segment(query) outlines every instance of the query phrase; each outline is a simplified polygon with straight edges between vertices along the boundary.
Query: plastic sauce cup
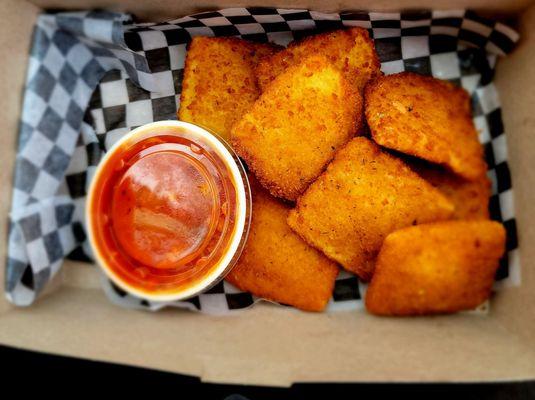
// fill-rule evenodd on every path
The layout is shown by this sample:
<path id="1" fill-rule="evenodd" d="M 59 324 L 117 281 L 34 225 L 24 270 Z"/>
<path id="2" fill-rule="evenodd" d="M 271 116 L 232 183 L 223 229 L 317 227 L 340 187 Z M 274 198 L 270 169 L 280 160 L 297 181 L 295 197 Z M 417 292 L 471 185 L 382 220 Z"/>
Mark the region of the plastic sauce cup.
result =
<path id="1" fill-rule="evenodd" d="M 97 168 L 89 189 L 86 207 L 86 217 L 89 241 L 97 262 L 103 271 L 116 285 L 132 295 L 154 301 L 174 301 L 194 296 L 208 289 L 222 279 L 235 264 L 241 253 L 247 238 L 251 216 L 251 200 L 249 184 L 243 165 L 232 149 L 218 136 L 196 125 L 178 121 L 161 121 L 138 127 L 121 138 L 104 156 Z"/>

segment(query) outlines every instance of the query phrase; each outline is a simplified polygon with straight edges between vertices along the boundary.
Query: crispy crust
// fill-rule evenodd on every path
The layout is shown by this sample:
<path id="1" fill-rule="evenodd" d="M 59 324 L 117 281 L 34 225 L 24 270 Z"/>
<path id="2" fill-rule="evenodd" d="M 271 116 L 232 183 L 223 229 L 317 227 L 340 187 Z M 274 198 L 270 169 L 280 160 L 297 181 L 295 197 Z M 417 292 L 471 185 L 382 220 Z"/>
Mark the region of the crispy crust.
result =
<path id="1" fill-rule="evenodd" d="M 478 179 L 486 173 L 486 165 L 483 156 L 483 150 L 471 117 L 470 100 L 466 91 L 445 81 L 408 72 L 380 77 L 369 83 L 365 90 L 365 115 L 374 140 L 383 146 L 445 166 L 454 172 L 469 180 Z"/>
<path id="2" fill-rule="evenodd" d="M 390 234 L 385 240 L 378 257 L 375 273 L 366 293 L 366 306 L 369 312 L 380 315 L 415 315 L 457 312 L 461 310 L 472 309 L 484 302 L 490 295 L 495 273 L 505 249 L 505 231 L 502 225 L 493 221 L 448 221 L 438 223 L 409 227 Z"/>
<path id="3" fill-rule="evenodd" d="M 194 37 L 189 46 L 185 64 L 178 120 L 195 123 L 214 131 L 228 141 L 230 134 L 230 129 L 251 106 L 260 94 L 254 73 L 254 69 L 259 59 L 268 55 L 274 54 L 279 48 L 272 45 L 255 43 L 235 38 Z"/>
<path id="4" fill-rule="evenodd" d="M 357 137 L 340 150 L 326 170 L 308 189 L 298 200 L 296 208 L 290 212 L 288 219 L 289 226 L 309 243 L 340 264 L 346 269 L 357 274 L 364 280 L 369 280 L 373 272 L 375 259 L 385 237 L 391 232 L 410 225 L 448 219 L 453 212 L 453 204 L 434 188 L 415 173 L 399 159 L 383 151 L 374 142 L 362 137 Z"/>
<path id="5" fill-rule="evenodd" d="M 293 201 L 320 175 L 337 150 L 355 135 L 355 126 L 361 123 L 362 97 L 353 90 L 340 71 L 334 67 L 326 58 L 319 56 L 311 56 L 302 63 L 290 67 L 270 85 L 253 106 L 231 130 L 231 142 L 237 152 L 247 163 L 258 179 L 274 196 Z"/>
<path id="6" fill-rule="evenodd" d="M 325 56 L 334 63 L 336 67 L 343 71 L 346 77 L 358 91 L 362 91 L 367 82 L 376 76 L 380 75 L 380 63 L 373 42 L 366 29 L 355 27 L 311 36 L 299 41 L 292 42 L 286 49 L 272 56 L 267 57 L 261 60 L 256 69 L 256 74 L 260 88 L 262 91 L 281 73 L 290 66 L 298 63 L 311 54 L 317 54 Z"/>
<path id="7" fill-rule="evenodd" d="M 455 210 L 452 219 L 468 220 L 475 219 L 489 219 L 489 200 L 491 192 L 491 183 L 486 174 L 473 181 L 466 180 L 444 169 L 420 160 L 412 160 L 408 163 L 411 168 L 445 195 L 454 204 Z"/>
<path id="8" fill-rule="evenodd" d="M 287 226 L 286 220 L 289 206 L 274 198 L 257 184 L 252 181 L 253 195 L 253 219 L 247 243 L 243 253 L 237 264 L 225 279 L 242 290 L 250 292 L 257 296 L 290 305 L 308 311 L 322 311 L 331 297 L 334 286 L 335 279 L 339 271 L 337 265 L 315 249 L 309 246 Z"/>

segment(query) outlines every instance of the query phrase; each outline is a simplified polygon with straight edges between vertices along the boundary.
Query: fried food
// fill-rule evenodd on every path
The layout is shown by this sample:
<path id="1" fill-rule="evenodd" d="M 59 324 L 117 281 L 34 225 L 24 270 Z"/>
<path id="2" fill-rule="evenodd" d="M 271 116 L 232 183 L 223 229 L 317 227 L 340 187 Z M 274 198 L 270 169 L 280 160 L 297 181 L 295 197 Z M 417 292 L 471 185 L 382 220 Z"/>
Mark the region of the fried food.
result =
<path id="1" fill-rule="evenodd" d="M 266 57 L 260 61 L 256 70 L 256 74 L 260 88 L 262 91 L 281 73 L 287 68 L 300 62 L 306 57 L 312 54 L 318 54 L 327 57 L 338 68 L 343 71 L 346 77 L 356 90 L 361 91 L 370 79 L 380 74 L 380 63 L 373 42 L 370 38 L 367 29 L 356 27 L 310 36 L 300 41 L 293 42 L 284 50 L 272 56 Z"/>
<path id="2" fill-rule="evenodd" d="M 365 90 L 365 114 L 374 140 L 380 145 L 445 166 L 454 172 L 469 180 L 476 180 L 485 174 L 487 169 L 483 156 L 483 149 L 478 139 L 478 135 L 471 118 L 470 99 L 466 91 L 447 82 L 430 77 L 407 72 L 403 72 L 398 74 L 380 77 L 368 84 Z"/>
<path id="3" fill-rule="evenodd" d="M 410 227 L 391 233 L 385 240 L 378 257 L 375 273 L 367 290 L 365 303 L 369 312 L 381 315 L 410 315 L 448 313 L 475 308 L 489 297 L 500 258 L 505 250 L 505 231 L 502 225 L 493 221 L 449 221 Z"/>
<path id="4" fill-rule="evenodd" d="M 464 220 L 479 219 L 489 219 L 489 200 L 491 192 L 491 183 L 486 174 L 475 180 L 468 181 L 448 171 L 433 165 L 420 161 L 413 161 L 408 164 L 416 172 L 440 191 L 454 204 L 455 210 L 452 218 Z"/>
<path id="5" fill-rule="evenodd" d="M 279 49 L 275 46 L 250 42 L 235 38 L 195 37 L 189 45 L 185 65 L 178 119 L 200 125 L 212 130 L 228 141 L 231 126 L 249 109 L 260 94 L 255 78 L 254 69 L 259 59 L 265 56 L 273 54 Z"/>
<path id="6" fill-rule="evenodd" d="M 296 307 L 307 311 L 320 311 L 324 309 L 331 296 L 334 286 L 335 279 L 339 270 L 336 264 L 315 249 L 309 246 L 287 226 L 286 220 L 289 206 L 274 198 L 257 184 L 253 184 L 253 218 L 247 243 L 238 263 L 226 277 L 228 281 L 242 290 L 250 292 L 257 296 Z"/>
<path id="7" fill-rule="evenodd" d="M 290 67 L 272 83 L 231 131 L 231 142 L 237 152 L 246 162 L 264 187 L 268 189 L 272 195 L 293 201 L 320 175 L 337 150 L 354 136 L 357 124 L 360 125 L 362 102 L 361 96 L 352 89 L 341 72 L 332 65 L 325 57 L 313 56 L 301 63 Z"/>
<path id="8" fill-rule="evenodd" d="M 298 200 L 296 208 L 290 212 L 288 220 L 289 226 L 310 244 L 320 250 L 330 258 L 340 263 L 344 268 L 357 274 L 364 280 L 369 280 L 373 272 L 375 259 L 384 239 L 389 233 L 407 226 L 451 218 L 453 211 L 453 204 L 436 189 L 420 177 L 399 159 L 383 151 L 374 142 L 362 137 L 354 139 L 338 152 L 326 171 L 318 178 Z"/>

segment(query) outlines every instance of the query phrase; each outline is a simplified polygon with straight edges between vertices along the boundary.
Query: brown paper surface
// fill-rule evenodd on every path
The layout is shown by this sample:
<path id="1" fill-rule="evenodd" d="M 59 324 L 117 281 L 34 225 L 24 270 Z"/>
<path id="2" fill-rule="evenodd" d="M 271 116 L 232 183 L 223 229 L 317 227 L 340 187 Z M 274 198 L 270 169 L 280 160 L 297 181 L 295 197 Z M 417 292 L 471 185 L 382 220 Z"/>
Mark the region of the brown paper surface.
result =
<path id="1" fill-rule="evenodd" d="M 515 14 L 526 8 L 533 0 L 435 0 L 431 1 L 411 0 L 339 0 L 335 1 L 329 0 L 273 0 L 266 2 L 255 0 L 200 0 L 188 2 L 172 0 L 142 1 L 136 0 L 30 0 L 35 4 L 42 8 L 77 9 L 85 9 L 89 3 L 94 7 L 99 8 L 123 11 L 128 11 L 145 20 L 157 21 L 198 12 L 229 7 L 254 6 L 270 6 L 284 8 L 303 8 L 326 12 L 336 12 L 342 10 L 367 10 L 376 11 L 431 8 L 438 9 L 476 9 L 486 14 L 490 13 L 508 15 Z"/>
<path id="2" fill-rule="evenodd" d="M 507 140 L 509 155 L 509 160 L 515 192 L 515 206 L 517 219 L 521 260 L 523 264 L 521 273 L 522 285 L 514 290 L 506 290 L 498 296 L 492 307 L 498 321 L 521 335 L 528 341 L 535 345 L 535 207 L 535 89 L 535 76 L 533 72 L 535 68 L 535 4 L 522 14 L 519 27 L 521 39 L 515 51 L 497 64 L 497 72 L 495 82 L 501 98 L 504 125 L 507 132 Z"/>
<path id="3" fill-rule="evenodd" d="M 361 313 L 313 314 L 262 304 L 234 316 L 216 317 L 176 310 L 151 313 L 122 309 L 110 303 L 99 288 L 99 278 L 95 267 L 69 262 L 63 267 L 62 286 L 51 295 L 43 297 L 34 306 L 23 309 L 13 307 L 1 296 L 0 301 L 0 343 L 40 351 L 141 366 L 199 376 L 206 381 L 275 385 L 289 385 L 294 382 L 319 381 L 495 381 L 535 379 L 535 261 L 535 248 L 529 244 L 535 242 L 535 216 L 532 210 L 535 191 L 535 116 L 535 75 L 531 72 L 535 61 L 535 6 L 521 15 L 522 42 L 512 55 L 500 62 L 496 81 L 501 94 L 513 176 L 521 246 L 522 286 L 501 291 L 493 300 L 490 316 L 458 315 L 443 317 L 403 319 L 374 317 Z M 5 95 L 0 97 L 0 180 L 3 187 L 0 204 L 0 219 L 7 221 L 17 125 L 31 32 L 38 8 L 26 1 L 6 0 L 0 10 L 0 48 L 5 56 L 0 66 L 0 89 Z M 105 7 L 114 4 L 119 8 L 144 13 L 146 17 L 170 18 L 193 12 L 193 7 L 170 1 L 126 1 L 99 0 L 93 1 L 33 0 L 37 4 L 76 8 Z M 504 14 L 519 12 L 530 1 L 460 0 L 446 3 L 450 7 L 462 7 L 468 4 Z M 297 1 L 283 6 L 306 7 L 334 11 L 340 3 L 343 8 L 370 8 L 365 1 L 351 2 L 351 6 L 338 2 Z M 6 222 L 0 224 L 0 278 L 3 277 L 6 246 Z M 373 2 L 373 8 L 416 6 L 425 7 L 421 2 L 403 0 L 395 3 L 383 1 Z M 233 2 L 223 1 L 220 6 L 243 5 L 244 1 Z M 195 10 L 209 3 L 215 8 L 215 2 L 196 2 Z M 440 0 L 428 6 L 446 4 Z"/>

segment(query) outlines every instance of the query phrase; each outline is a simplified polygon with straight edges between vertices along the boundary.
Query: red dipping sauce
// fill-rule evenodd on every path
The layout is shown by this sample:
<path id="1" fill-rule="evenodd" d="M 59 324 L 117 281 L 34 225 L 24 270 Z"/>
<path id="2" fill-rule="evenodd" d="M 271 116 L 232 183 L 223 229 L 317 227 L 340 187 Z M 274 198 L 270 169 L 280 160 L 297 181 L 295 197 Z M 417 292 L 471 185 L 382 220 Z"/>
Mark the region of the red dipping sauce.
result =
<path id="1" fill-rule="evenodd" d="M 190 297 L 208 288 L 224 277 L 239 257 L 246 238 L 250 219 L 250 197 L 247 179 L 239 159 L 223 141 L 200 127 L 177 121 L 165 121 L 146 125 L 130 132 L 108 151 L 98 167 L 90 188 L 86 210 L 89 236 L 97 261 L 111 280 L 126 291 L 146 299 L 167 301 Z"/>

